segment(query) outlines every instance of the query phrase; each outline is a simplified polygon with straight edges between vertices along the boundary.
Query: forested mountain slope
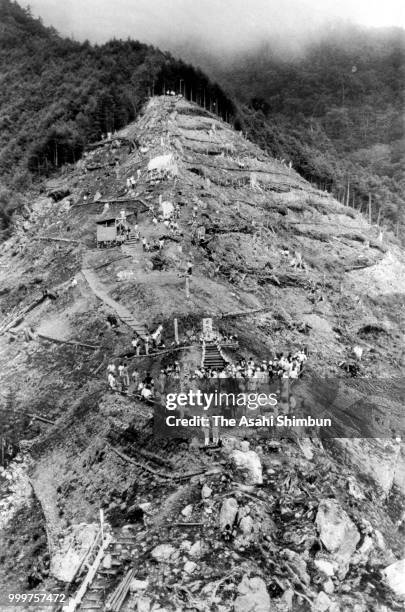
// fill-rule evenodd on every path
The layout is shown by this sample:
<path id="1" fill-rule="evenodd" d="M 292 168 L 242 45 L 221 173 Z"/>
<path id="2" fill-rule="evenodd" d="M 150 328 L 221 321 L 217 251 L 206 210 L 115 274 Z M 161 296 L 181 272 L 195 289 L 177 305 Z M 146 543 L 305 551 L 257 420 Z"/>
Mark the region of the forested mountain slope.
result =
<path id="1" fill-rule="evenodd" d="M 385 223 L 396 228 L 403 223 L 404 205 L 404 139 L 403 123 L 405 68 L 405 32 L 399 28 L 375 30 L 346 25 L 331 27 L 317 43 L 313 43 L 293 57 L 281 56 L 270 40 L 258 45 L 249 53 L 237 54 L 231 59 L 223 58 L 218 62 L 204 50 L 182 48 L 182 56 L 199 64 L 240 102 L 240 125 L 249 137 L 272 154 L 293 162 L 294 166 L 304 177 L 333 192 L 335 196 L 368 213 L 368 203 L 371 198 L 371 217 L 374 222 L 385 219 Z"/>
<path id="2" fill-rule="evenodd" d="M 199 71 L 159 50 L 132 40 L 124 41 L 113 40 L 102 46 L 93 46 L 86 42 L 82 44 L 59 36 L 55 30 L 43 26 L 40 19 L 34 19 L 28 10 L 9 0 L 0 0 L 0 179 L 3 186 L 0 190 L 0 214 L 4 227 L 8 221 L 9 214 L 23 199 L 22 192 L 30 186 L 33 179 L 48 174 L 61 166 L 78 160 L 87 141 L 96 140 L 104 133 L 118 129 L 135 118 L 147 96 L 165 89 L 179 89 L 181 78 L 184 95 L 214 100 L 220 112 L 232 115 L 233 105 L 220 89 Z"/>

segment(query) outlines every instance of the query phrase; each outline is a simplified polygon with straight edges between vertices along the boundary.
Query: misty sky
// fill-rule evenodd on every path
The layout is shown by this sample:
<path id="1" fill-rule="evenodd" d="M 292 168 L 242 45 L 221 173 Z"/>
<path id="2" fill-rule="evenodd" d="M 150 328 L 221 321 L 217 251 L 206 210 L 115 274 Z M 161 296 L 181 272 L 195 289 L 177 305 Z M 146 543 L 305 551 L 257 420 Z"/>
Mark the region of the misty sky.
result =
<path id="1" fill-rule="evenodd" d="M 21 0 L 22 5 L 30 5 L 35 16 L 41 16 L 45 25 L 52 25 L 62 34 L 80 40 L 88 39 L 92 42 L 104 42 L 111 38 L 131 38 L 172 50 L 194 41 L 212 52 L 227 52 L 237 49 L 241 49 L 269 36 L 274 36 L 287 42 L 311 37 L 324 23 L 336 18 L 348 20 L 368 26 L 405 26 L 405 2 L 401 0 L 180 0 Z"/>

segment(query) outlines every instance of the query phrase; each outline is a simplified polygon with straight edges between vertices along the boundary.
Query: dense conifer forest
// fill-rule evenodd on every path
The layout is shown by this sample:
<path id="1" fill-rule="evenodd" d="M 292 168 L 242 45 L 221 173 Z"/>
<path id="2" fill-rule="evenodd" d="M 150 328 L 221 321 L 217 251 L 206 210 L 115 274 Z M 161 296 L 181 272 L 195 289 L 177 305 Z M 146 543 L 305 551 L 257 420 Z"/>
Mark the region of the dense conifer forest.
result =
<path id="1" fill-rule="evenodd" d="M 396 232 L 403 223 L 405 183 L 404 166 L 404 133 L 405 31 L 399 28 L 367 30 L 363 28 L 346 24 L 325 33 L 319 42 L 313 43 L 293 58 L 282 58 L 268 45 L 264 45 L 247 54 L 237 56 L 233 62 L 223 63 L 221 68 L 209 71 L 239 103 L 242 128 L 250 138 L 274 155 L 292 161 L 295 168 L 307 179 L 333 192 L 340 200 L 369 214 L 369 202 L 372 221 L 395 226 Z"/>

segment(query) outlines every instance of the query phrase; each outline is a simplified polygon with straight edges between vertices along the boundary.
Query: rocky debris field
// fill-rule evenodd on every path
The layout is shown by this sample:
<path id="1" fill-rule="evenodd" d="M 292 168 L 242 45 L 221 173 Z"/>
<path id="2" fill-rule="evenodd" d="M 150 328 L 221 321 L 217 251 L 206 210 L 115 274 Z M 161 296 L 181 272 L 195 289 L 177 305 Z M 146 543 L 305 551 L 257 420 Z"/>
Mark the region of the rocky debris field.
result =
<path id="1" fill-rule="evenodd" d="M 270 157 L 218 119 L 179 98 L 153 97 L 138 120 L 89 153 L 33 197 L 29 208 L 15 221 L 15 231 L 0 253 L 0 369 L 3 395 L 12 412 L 19 438 L 11 455 L 22 449 L 28 469 L 22 495 L 2 486 L 1 574 L 6 585 L 17 579 L 25 589 L 46 586 L 53 553 L 63 549 L 65 538 L 78 524 L 97 524 L 101 507 L 113 531 L 129 525 L 131 546 L 109 577 L 106 599 L 130 568 L 133 577 L 123 610 L 245 610 L 383 612 L 400 609 L 403 529 L 404 459 L 402 442 L 391 440 L 342 440 L 335 442 L 256 439 L 237 441 L 204 451 L 196 441 L 156 439 L 152 430 L 152 407 L 131 396 L 110 392 L 106 382 L 106 364 L 129 352 L 133 331 L 121 316 L 126 311 L 151 332 L 161 323 L 167 348 L 174 342 L 173 319 L 177 318 L 182 344 L 201 332 L 201 317 L 211 316 L 224 333 L 238 335 L 238 348 L 227 351 L 230 359 L 261 359 L 305 345 L 310 356 L 306 375 L 350 377 L 343 365 L 355 362 L 362 378 L 403 376 L 403 298 L 404 256 L 394 238 L 367 224 L 363 216 L 311 187 L 296 173 Z M 96 220 L 108 204 L 109 211 L 135 213 L 140 235 L 152 243 L 164 236 L 164 247 L 159 253 L 144 251 L 140 241 L 129 248 L 96 249 Z M 131 370 L 157 377 L 161 368 L 177 359 L 181 369 L 190 371 L 201 359 L 199 344 L 173 353 L 130 357 Z M 150 159 L 167 154 L 175 158 L 176 175 L 155 178 L 147 170 Z M 178 212 L 177 229 L 170 229 L 157 219 L 160 201 L 173 201 Z M 30 515 L 41 543 L 34 547 L 21 521 Z M 28 566 L 40 565 L 38 583 L 30 583 Z M 185 275 L 188 260 L 194 264 L 187 297 Z M 82 271 L 90 270 L 97 283 L 89 283 Z M 352 351 L 357 345 L 363 350 L 360 362 Z M 127 179 L 133 175 L 136 186 L 128 192 Z M 22 558 L 13 565 L 17 544 Z M 79 581 L 69 587 L 73 595 Z"/>

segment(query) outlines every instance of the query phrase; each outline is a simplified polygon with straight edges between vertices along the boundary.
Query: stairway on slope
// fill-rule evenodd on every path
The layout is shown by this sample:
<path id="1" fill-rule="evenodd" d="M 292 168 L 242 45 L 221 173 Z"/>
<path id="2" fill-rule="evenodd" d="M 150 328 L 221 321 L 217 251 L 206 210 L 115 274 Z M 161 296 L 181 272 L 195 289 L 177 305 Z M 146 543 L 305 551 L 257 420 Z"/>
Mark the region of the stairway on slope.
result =
<path id="1" fill-rule="evenodd" d="M 117 302 L 107 294 L 108 292 L 92 269 L 82 268 L 82 273 L 95 295 L 114 311 L 119 318 L 121 320 L 127 325 L 140 337 L 145 340 L 148 334 L 148 332 L 145 326 L 137 320 L 127 308 Z"/>
<path id="2" fill-rule="evenodd" d="M 138 251 L 139 241 L 136 237 L 135 234 L 130 234 L 126 241 L 121 245 L 121 249 L 123 253 L 134 256 Z"/>
<path id="3" fill-rule="evenodd" d="M 101 612 L 105 610 L 105 603 L 108 596 L 117 585 L 132 558 L 131 552 L 136 546 L 136 534 L 130 525 L 113 531 L 113 539 L 108 547 L 104 556 L 104 566 L 102 562 L 91 584 L 88 588 L 77 610 L 81 612 Z M 111 561 L 108 565 L 105 563 L 109 556 Z"/>
<path id="4" fill-rule="evenodd" d="M 214 343 L 206 343 L 205 348 L 203 362 L 203 367 L 209 369 L 222 369 L 226 364 L 226 363 L 221 354 L 218 345 Z"/>
<path id="5" fill-rule="evenodd" d="M 148 333 L 145 327 L 130 314 L 126 315 L 122 314 L 120 317 L 121 320 L 133 330 L 136 334 L 142 338 L 145 338 L 148 334 Z"/>

